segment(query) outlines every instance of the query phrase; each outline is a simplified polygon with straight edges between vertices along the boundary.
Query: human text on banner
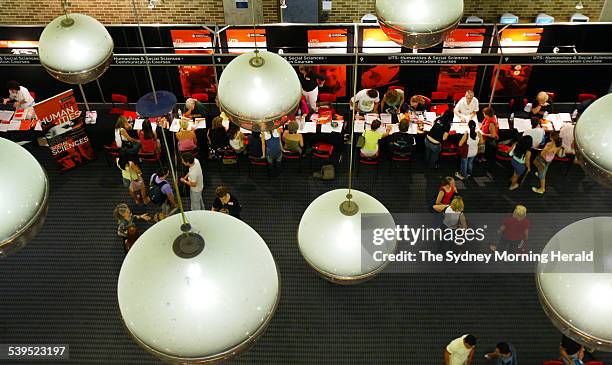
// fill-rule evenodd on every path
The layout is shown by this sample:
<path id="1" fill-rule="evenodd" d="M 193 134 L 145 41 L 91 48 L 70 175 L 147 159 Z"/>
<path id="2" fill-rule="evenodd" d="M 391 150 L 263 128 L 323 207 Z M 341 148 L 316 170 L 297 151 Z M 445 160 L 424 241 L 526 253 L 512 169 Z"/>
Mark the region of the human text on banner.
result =
<path id="1" fill-rule="evenodd" d="M 64 172 L 94 159 L 94 154 L 88 137 L 85 132 L 83 125 L 84 121 L 84 115 L 79 109 L 73 94 L 73 90 L 69 90 L 34 105 L 34 110 L 42 128 L 53 156 L 58 164 L 60 171 Z"/>

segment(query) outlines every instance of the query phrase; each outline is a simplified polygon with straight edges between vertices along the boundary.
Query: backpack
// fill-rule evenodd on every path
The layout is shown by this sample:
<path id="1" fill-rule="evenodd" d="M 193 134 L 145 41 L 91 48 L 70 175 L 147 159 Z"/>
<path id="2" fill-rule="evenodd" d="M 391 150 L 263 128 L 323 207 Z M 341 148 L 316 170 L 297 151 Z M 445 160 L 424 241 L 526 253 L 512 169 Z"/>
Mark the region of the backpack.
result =
<path id="1" fill-rule="evenodd" d="M 158 174 L 153 174 L 150 181 L 149 196 L 152 202 L 157 205 L 161 205 L 166 202 L 167 198 L 166 194 L 163 193 L 161 189 L 165 184 L 169 184 L 167 181 L 163 181 L 159 184 L 154 181 Z"/>
<path id="2" fill-rule="evenodd" d="M 335 169 L 333 165 L 323 165 L 320 172 L 314 172 L 313 175 L 314 178 L 318 178 L 322 180 L 333 180 L 335 177 Z"/>

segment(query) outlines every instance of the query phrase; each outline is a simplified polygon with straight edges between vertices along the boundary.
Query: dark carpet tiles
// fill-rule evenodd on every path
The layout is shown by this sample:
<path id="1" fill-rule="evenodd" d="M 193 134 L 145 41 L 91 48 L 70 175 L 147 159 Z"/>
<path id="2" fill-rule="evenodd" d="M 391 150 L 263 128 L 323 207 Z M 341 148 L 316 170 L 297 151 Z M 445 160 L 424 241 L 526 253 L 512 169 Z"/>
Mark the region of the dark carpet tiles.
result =
<path id="1" fill-rule="evenodd" d="M 226 165 L 220 173 L 215 165 L 205 164 L 205 204 L 210 208 L 215 185 L 226 184 L 242 203 L 244 220 L 259 232 L 271 249 L 282 275 L 282 295 L 277 312 L 266 333 L 251 350 L 230 363 L 239 364 L 442 364 L 442 351 L 449 341 L 467 332 L 475 334 L 479 342 L 474 364 L 485 364 L 483 354 L 501 340 L 511 341 L 516 347 L 522 364 L 536 365 L 557 357 L 560 335 L 541 310 L 534 286 L 533 276 L 524 274 L 451 275 L 435 274 L 382 274 L 369 282 L 349 287 L 333 285 L 315 275 L 300 256 L 297 246 L 296 231 L 303 211 L 314 198 L 329 190 L 346 186 L 348 171 L 345 158 L 334 181 L 326 182 L 314 180 L 306 162 L 301 174 L 294 163 L 288 162 L 280 177 L 268 179 L 264 170 L 255 170 L 250 179 L 243 164 L 241 174 Z M 65 343 L 70 345 L 70 361 L 46 362 L 56 364 L 156 364 L 161 363 L 130 341 L 119 318 L 116 295 L 116 283 L 124 253 L 117 236 L 112 211 L 117 202 L 130 202 L 117 169 L 107 166 L 99 150 L 99 160 L 64 174 L 58 174 L 46 148 L 29 147 L 49 173 L 51 186 L 49 215 L 41 233 L 21 252 L 0 261 L 0 343 Z M 545 196 L 534 195 L 528 188 L 537 182 L 530 177 L 519 191 L 507 191 L 510 170 L 498 166 L 491 180 L 478 165 L 474 174 L 480 179 L 459 186 L 468 212 L 510 212 L 516 202 L 524 203 L 531 212 L 610 212 L 612 198 L 609 191 L 593 183 L 576 166 L 565 176 L 565 166 L 556 164 L 550 168 L 549 190 Z M 362 168 L 354 183 L 355 188 L 372 194 L 393 212 L 426 212 L 440 177 L 454 173 L 455 161 L 443 161 L 441 169 L 427 173 L 417 157 L 410 175 L 405 167 L 398 167 L 391 175 L 385 163 L 377 179 L 372 168 Z M 595 353 L 598 358 L 612 364 L 609 354 Z M 144 175 L 148 179 L 153 167 L 145 166 Z"/>

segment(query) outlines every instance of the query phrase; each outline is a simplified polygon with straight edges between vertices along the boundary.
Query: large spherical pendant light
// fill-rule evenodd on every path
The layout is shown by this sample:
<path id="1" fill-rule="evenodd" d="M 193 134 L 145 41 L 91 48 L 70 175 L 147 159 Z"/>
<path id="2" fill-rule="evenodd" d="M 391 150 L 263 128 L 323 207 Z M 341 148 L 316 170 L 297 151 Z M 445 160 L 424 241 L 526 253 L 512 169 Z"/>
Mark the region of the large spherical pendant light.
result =
<path id="1" fill-rule="evenodd" d="M 593 102 L 584 112 L 580 117 L 575 127 L 574 133 L 575 137 L 576 151 L 579 163 L 583 168 L 593 179 L 606 186 L 612 187 L 612 94 L 608 94 Z"/>
<path id="2" fill-rule="evenodd" d="M 376 0 L 376 12 L 381 29 L 394 41 L 408 48 L 419 49 L 431 47 L 442 42 L 459 23 L 463 15 L 464 0 Z"/>
<path id="3" fill-rule="evenodd" d="M 551 262 L 539 264 L 536 279 L 538 293 L 543 309 L 556 327 L 562 332 L 576 341 L 588 347 L 612 352 L 612 244 L 610 240 L 612 236 L 612 217 L 596 217 L 578 221 L 564 228 L 554 235 L 542 252 L 559 251 L 564 254 L 570 254 L 593 251 L 593 264 L 587 271 L 581 262 Z"/>
<path id="4" fill-rule="evenodd" d="M 275 262 L 265 242 L 251 227 L 239 220 L 223 213 L 207 211 L 193 211 L 185 213 L 191 227 L 191 232 L 182 223 L 180 214 L 171 216 L 155 224 L 144 232 L 127 254 L 120 271 L 118 283 L 118 299 L 120 311 L 126 328 L 138 344 L 159 358 L 169 363 L 194 364 L 213 363 L 230 358 L 248 349 L 264 331 L 273 316 L 279 299 L 280 279 Z"/>
<path id="5" fill-rule="evenodd" d="M 261 131 L 267 131 L 277 128 L 286 122 L 289 115 L 295 113 L 301 99 L 302 93 L 301 85 L 294 69 L 284 58 L 276 54 L 264 51 L 265 52 L 250 52 L 240 55 L 229 63 L 220 76 L 218 90 L 218 98 L 219 106 L 232 122 L 248 130 Z"/>
<path id="6" fill-rule="evenodd" d="M 22 248 L 32 239 L 42 226 L 46 217 L 49 192 L 48 180 L 45 171 L 35 158 L 26 150 L 17 144 L 4 138 L 0 138 L 0 165 L 2 169 L 0 176 L 0 214 L 1 218 L 0 229 L 0 257 L 3 257 Z"/>
<path id="7" fill-rule="evenodd" d="M 298 232 L 298 241 L 300 252 L 309 265 L 323 277 L 332 282 L 342 284 L 352 284 L 361 282 L 373 277 L 387 265 L 383 262 L 375 262 L 372 258 L 371 246 L 362 245 L 362 214 L 375 213 L 384 214 L 377 218 L 377 225 L 381 228 L 395 228 L 395 222 L 383 204 L 368 194 L 355 190 L 351 190 L 351 201 L 347 201 L 348 189 L 338 189 L 327 192 L 315 199 L 308 207 L 304 213 L 300 222 Z M 396 251 L 396 241 L 394 240 L 375 248 L 385 254 L 390 254 Z"/>
<path id="8" fill-rule="evenodd" d="M 47 25 L 40 36 L 38 50 L 41 63 L 52 76 L 61 81 L 71 84 L 83 84 L 94 80 L 101 76 L 108 68 L 112 60 L 114 43 L 110 35 L 104 26 L 94 18 L 83 14 L 68 14 L 56 18 Z"/>

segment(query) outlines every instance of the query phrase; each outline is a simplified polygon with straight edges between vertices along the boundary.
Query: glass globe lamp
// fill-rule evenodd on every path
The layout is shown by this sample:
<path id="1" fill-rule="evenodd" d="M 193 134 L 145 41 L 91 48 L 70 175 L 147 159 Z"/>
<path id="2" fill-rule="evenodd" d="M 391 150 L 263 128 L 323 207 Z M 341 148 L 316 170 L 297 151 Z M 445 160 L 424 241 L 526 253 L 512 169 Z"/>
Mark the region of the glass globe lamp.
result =
<path id="1" fill-rule="evenodd" d="M 87 15 L 74 13 L 58 17 L 51 21 L 44 29 L 39 39 L 38 51 L 41 63 L 54 78 L 69 84 L 83 84 L 94 80 L 101 76 L 108 68 L 112 60 L 114 43 L 106 28 L 95 19 Z"/>
<path id="2" fill-rule="evenodd" d="M 173 215 L 157 223 L 145 231 L 128 252 L 120 270 L 118 284 L 118 300 L 120 312 L 126 328 L 136 343 L 165 362 L 177 364 L 208 364 L 226 360 L 246 350 L 262 335 L 273 316 L 279 300 L 280 279 L 275 262 L 266 244 L 256 231 L 242 221 L 223 213 L 202 210 L 186 212 L 190 227 L 181 224 L 181 214 Z"/>
<path id="3" fill-rule="evenodd" d="M 39 163 L 29 152 L 19 145 L 4 138 L 0 138 L 0 166 L 2 166 L 2 174 L 0 174 L 0 213 L 2 217 L 0 227 L 0 257 L 4 257 L 24 247 L 33 238 L 43 225 L 47 212 L 49 193 L 48 179 L 45 171 Z"/>
<path id="4" fill-rule="evenodd" d="M 221 110 L 225 112 L 229 120 L 243 128 L 255 131 L 269 131 L 277 128 L 287 122 L 290 115 L 295 113 L 299 105 L 302 95 L 301 85 L 295 70 L 284 58 L 274 53 L 265 51 L 261 52 L 256 51 L 242 54 L 228 64 L 221 75 L 218 88 L 218 104 Z"/>
<path id="5" fill-rule="evenodd" d="M 379 201 L 367 194 L 356 190 L 351 190 L 352 197 L 350 203 L 347 200 L 348 189 L 338 189 L 327 192 L 316 198 L 306 209 L 299 224 L 298 235 L 299 250 L 306 262 L 325 279 L 338 284 L 355 284 L 370 279 L 385 268 L 386 263 L 373 260 L 373 250 L 379 250 L 384 254 L 394 253 L 396 248 L 396 240 L 388 241 L 381 245 L 374 247 L 365 235 L 362 243 L 362 218 L 372 213 L 377 216 L 368 216 L 377 227 L 384 228 L 395 228 L 394 220 L 387 209 Z"/>
<path id="6" fill-rule="evenodd" d="M 601 184 L 608 187 L 612 187 L 612 94 L 607 94 L 593 102 L 581 115 L 575 127 L 574 132 L 577 160 L 582 168 L 595 180 Z"/>
<path id="7" fill-rule="evenodd" d="M 376 0 L 376 12 L 380 26 L 390 39 L 407 48 L 416 49 L 428 48 L 440 43 L 457 27 L 463 15 L 464 0 Z"/>
<path id="8" fill-rule="evenodd" d="M 589 348 L 612 352 L 612 290 L 612 244 L 610 240 L 612 236 L 612 217 L 595 217 L 581 220 L 567 226 L 555 234 L 546 245 L 543 252 L 559 251 L 564 254 L 577 254 L 593 252 L 593 262 L 567 261 L 559 262 L 559 260 L 539 263 L 536 278 L 536 285 L 541 304 L 545 312 L 555 326 L 564 334 Z"/>

